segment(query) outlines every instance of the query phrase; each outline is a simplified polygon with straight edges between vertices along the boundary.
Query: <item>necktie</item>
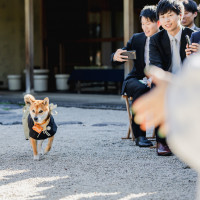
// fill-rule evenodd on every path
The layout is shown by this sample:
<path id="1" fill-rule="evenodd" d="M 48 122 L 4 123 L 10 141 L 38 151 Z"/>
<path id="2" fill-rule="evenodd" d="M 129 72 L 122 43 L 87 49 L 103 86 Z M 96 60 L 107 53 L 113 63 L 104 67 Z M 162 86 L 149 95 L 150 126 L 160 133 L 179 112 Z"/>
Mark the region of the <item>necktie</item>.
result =
<path id="1" fill-rule="evenodd" d="M 180 49 L 178 42 L 176 38 L 173 38 L 172 41 L 172 73 L 175 74 L 179 71 L 181 67 L 181 63 L 180 54 L 180 52 L 179 54 L 180 50 L 179 47 Z"/>

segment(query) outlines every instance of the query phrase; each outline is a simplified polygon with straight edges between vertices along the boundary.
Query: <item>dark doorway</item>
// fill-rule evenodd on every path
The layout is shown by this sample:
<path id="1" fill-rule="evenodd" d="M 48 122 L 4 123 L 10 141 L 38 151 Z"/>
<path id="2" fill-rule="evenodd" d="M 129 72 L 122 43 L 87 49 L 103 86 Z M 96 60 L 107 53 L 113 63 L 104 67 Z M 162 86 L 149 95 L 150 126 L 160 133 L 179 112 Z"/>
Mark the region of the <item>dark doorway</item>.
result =
<path id="1" fill-rule="evenodd" d="M 70 73 L 74 66 L 84 66 L 97 65 L 95 56 L 97 56 L 100 51 L 100 60 L 102 53 L 102 43 L 109 42 L 114 43 L 117 41 L 123 41 L 123 35 L 117 34 L 115 24 L 112 17 L 115 17 L 117 11 L 123 12 L 123 0 L 95 0 L 97 1 L 89 0 L 75 0 L 71 1 L 61 0 L 44 0 L 43 12 L 44 14 L 44 46 L 45 66 L 59 73 Z M 105 17 L 106 13 L 110 22 L 110 30 L 106 30 L 107 27 L 102 22 Z M 118 28 L 122 28 L 123 18 L 122 18 L 120 23 Z M 107 31 L 109 34 L 105 35 Z M 99 64 L 101 66 L 101 60 Z"/>

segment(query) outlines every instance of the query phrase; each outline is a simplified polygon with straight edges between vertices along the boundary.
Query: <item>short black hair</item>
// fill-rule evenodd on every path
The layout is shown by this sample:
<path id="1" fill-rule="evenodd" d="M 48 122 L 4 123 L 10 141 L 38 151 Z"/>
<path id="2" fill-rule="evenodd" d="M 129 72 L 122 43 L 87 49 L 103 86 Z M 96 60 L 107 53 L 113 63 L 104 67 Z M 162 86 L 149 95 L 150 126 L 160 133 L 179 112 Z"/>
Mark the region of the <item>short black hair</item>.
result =
<path id="1" fill-rule="evenodd" d="M 159 15 L 161 14 L 162 15 L 170 11 L 173 11 L 174 12 L 178 15 L 182 13 L 183 13 L 184 9 L 184 7 L 182 1 L 178 0 L 160 0 L 157 6 L 156 14 L 158 19 L 159 19 Z"/>
<path id="2" fill-rule="evenodd" d="M 193 0 L 184 0 L 183 3 L 185 10 L 185 11 L 192 12 L 193 13 L 198 12 L 198 8 L 197 3 Z"/>
<path id="3" fill-rule="evenodd" d="M 142 17 L 144 17 L 150 19 L 151 22 L 157 22 L 156 12 L 156 8 L 158 8 L 154 5 L 148 5 L 146 6 L 141 10 L 140 15 L 140 21 Z"/>

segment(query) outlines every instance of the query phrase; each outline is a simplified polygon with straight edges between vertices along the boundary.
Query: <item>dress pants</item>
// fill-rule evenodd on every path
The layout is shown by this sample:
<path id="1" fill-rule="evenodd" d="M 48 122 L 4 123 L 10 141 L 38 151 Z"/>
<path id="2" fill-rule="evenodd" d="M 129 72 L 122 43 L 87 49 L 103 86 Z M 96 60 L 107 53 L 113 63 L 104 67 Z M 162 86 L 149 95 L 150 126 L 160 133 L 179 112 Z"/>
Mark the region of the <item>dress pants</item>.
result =
<path id="1" fill-rule="evenodd" d="M 164 138 L 159 136 L 158 131 L 158 126 L 155 131 L 156 135 L 156 141 L 161 143 L 165 145 L 168 143 L 166 143 L 166 139 L 164 136 Z"/>
<path id="2" fill-rule="evenodd" d="M 125 91 L 128 97 L 133 97 L 133 102 L 139 97 L 144 94 L 150 90 L 146 85 L 140 82 L 139 81 L 139 80 L 135 78 L 131 78 L 127 80 L 126 81 Z M 143 131 L 141 130 L 139 125 L 135 123 L 134 118 L 134 113 L 132 116 L 132 127 L 135 138 L 139 137 L 140 136 L 146 136 L 146 131 Z"/>

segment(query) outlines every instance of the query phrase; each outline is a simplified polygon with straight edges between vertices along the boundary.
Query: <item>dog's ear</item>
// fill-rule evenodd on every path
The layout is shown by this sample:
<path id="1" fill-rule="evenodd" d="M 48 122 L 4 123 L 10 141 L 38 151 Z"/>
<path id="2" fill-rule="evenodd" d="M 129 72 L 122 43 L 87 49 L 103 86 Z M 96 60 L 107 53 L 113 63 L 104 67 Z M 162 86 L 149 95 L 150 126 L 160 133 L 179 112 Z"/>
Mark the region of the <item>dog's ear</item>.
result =
<path id="1" fill-rule="evenodd" d="M 35 100 L 35 99 L 32 95 L 28 94 L 24 96 L 24 100 L 25 104 L 31 105 Z"/>
<path id="2" fill-rule="evenodd" d="M 44 100 L 44 105 L 49 105 L 49 98 L 47 96 Z"/>

